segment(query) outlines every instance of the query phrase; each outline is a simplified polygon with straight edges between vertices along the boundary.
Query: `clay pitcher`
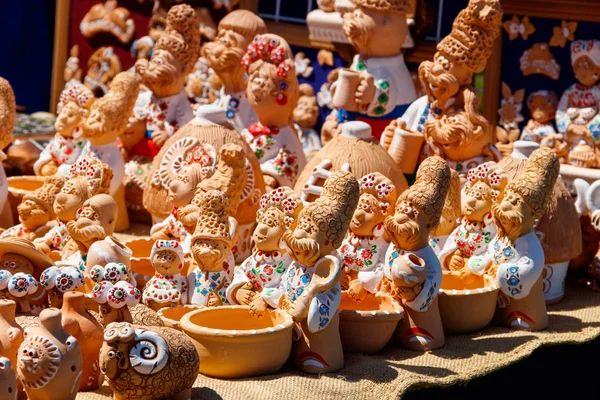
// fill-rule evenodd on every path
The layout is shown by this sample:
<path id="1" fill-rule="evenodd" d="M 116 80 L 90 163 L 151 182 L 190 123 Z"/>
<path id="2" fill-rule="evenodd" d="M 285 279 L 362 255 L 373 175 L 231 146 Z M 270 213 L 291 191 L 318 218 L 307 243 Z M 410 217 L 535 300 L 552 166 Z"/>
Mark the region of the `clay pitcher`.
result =
<path id="1" fill-rule="evenodd" d="M 0 357 L 0 393 L 2 393 L 2 399 L 11 400 L 17 400 L 19 395 L 17 385 L 17 381 L 14 369 L 9 359 L 5 357 Z"/>
<path id="2" fill-rule="evenodd" d="M 57 309 L 51 308 L 41 311 L 39 318 L 39 326 L 29 328 L 24 331 L 25 338 L 18 351 L 17 376 L 22 383 L 29 400 L 75 400 L 81 379 L 82 359 L 81 349 L 76 339 L 67 333 L 62 326 L 62 312 Z"/>
<path id="3" fill-rule="evenodd" d="M 16 303 L 11 300 L 0 300 L 0 355 L 9 359 L 8 360 L 14 369 L 17 364 L 17 354 L 19 347 L 23 341 L 23 330 L 15 320 L 16 308 Z M 22 387 L 19 383 L 18 393 L 22 394 Z M 0 393 L 7 394 L 5 392 L 0 391 Z"/>
<path id="4" fill-rule="evenodd" d="M 62 309 L 62 326 L 69 334 L 76 338 L 81 349 L 83 358 L 85 361 L 83 364 L 81 381 L 79 387 L 79 391 L 88 391 L 97 389 L 103 381 L 103 377 L 100 372 L 99 359 L 99 353 L 103 343 L 103 335 L 104 329 L 85 307 L 86 299 L 85 294 L 78 292 L 68 292 L 64 294 Z"/>

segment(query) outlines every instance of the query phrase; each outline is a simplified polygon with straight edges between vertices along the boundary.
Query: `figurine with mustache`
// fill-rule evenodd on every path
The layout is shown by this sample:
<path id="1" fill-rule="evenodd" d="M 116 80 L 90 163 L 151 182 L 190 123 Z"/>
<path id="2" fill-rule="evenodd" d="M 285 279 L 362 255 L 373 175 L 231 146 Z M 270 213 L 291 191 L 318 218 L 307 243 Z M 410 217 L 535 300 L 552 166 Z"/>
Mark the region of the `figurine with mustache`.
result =
<path id="1" fill-rule="evenodd" d="M 399 324 L 395 335 L 402 345 L 410 350 L 424 351 L 438 348 L 444 345 L 445 339 L 440 316 L 437 296 L 442 278 L 442 272 L 440 262 L 434 251 L 429 245 L 429 234 L 438 225 L 450 184 L 451 174 L 446 161 L 435 155 L 424 160 L 417 173 L 415 184 L 399 195 L 395 208 L 395 214 L 386 218 L 384 226 L 391 241 L 387 251 L 384 266 L 384 278 L 381 283 L 380 290 L 395 296 L 403 305 L 406 314 Z M 413 279 L 404 278 L 407 272 L 405 266 L 423 266 L 410 258 L 414 256 L 424 261 L 426 277 L 424 282 L 411 288 L 413 292 L 410 296 L 404 284 L 397 288 L 395 282 L 407 282 Z"/>
<path id="2" fill-rule="evenodd" d="M 219 23 L 217 36 L 214 40 L 203 45 L 201 52 L 209 67 L 213 69 L 223 84 L 216 104 L 225 109 L 227 119 L 239 132 L 258 121 L 258 119 L 245 94 L 247 82 L 245 78 L 245 70 L 241 62 L 248 46 L 256 36 L 268 33 L 264 22 L 259 16 L 248 10 L 239 9 L 228 13 Z M 200 106 L 196 114 L 204 116 L 209 107 Z"/>
<path id="3" fill-rule="evenodd" d="M 318 122 L 319 116 L 319 109 L 314 91 L 310 84 L 304 83 L 299 86 L 300 95 L 297 106 L 294 110 L 293 114 L 296 130 L 298 131 L 300 139 L 302 143 L 303 149 L 308 161 L 317 151 L 321 149 L 321 143 L 320 136 L 314 129 Z"/>
<path id="4" fill-rule="evenodd" d="M 71 237 L 78 246 L 82 255 L 87 254 L 92 244 L 113 234 L 116 220 L 117 207 L 114 199 L 110 196 L 106 194 L 98 194 L 85 201 L 82 207 L 78 212 L 77 220 L 67 222 L 67 229 Z"/>
<path id="5" fill-rule="evenodd" d="M 149 90 L 141 92 L 135 105 L 134 114 L 138 124 L 145 124 L 148 139 L 152 141 L 150 157 L 154 157 L 169 137 L 173 135 L 176 130 L 190 121 L 193 117 L 193 111 L 184 89 L 187 74 L 192 72 L 199 53 L 200 43 L 199 20 L 195 11 L 191 6 L 184 4 L 173 6 L 168 12 L 166 29 L 154 45 L 151 60 L 143 58 L 136 60 L 135 70 L 141 81 Z"/>

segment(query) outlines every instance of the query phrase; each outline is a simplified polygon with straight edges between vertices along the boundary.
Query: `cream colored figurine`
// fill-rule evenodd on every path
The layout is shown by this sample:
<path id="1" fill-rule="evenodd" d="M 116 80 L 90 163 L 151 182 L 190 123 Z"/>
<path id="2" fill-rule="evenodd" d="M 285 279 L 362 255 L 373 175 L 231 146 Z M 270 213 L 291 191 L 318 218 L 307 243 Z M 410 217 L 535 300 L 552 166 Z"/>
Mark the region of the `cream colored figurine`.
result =
<path id="1" fill-rule="evenodd" d="M 180 243 L 174 240 L 157 240 L 152 247 L 150 258 L 155 273 L 146 284 L 143 294 L 143 302 L 157 312 L 160 308 L 186 304 L 188 295 L 188 283 L 185 274 L 184 252 Z"/>

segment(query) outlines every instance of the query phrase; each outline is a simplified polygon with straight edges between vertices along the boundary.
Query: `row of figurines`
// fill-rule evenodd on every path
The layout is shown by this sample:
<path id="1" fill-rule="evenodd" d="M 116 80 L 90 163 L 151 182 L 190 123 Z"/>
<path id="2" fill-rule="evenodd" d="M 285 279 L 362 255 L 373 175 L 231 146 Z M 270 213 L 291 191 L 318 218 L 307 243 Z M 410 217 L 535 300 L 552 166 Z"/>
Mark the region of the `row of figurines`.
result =
<path id="1" fill-rule="evenodd" d="M 196 226 L 189 240 L 191 279 L 184 278 L 185 245 L 175 240 L 158 240 L 153 244 L 151 261 L 156 273 L 146 284 L 142 293 L 133 285 L 126 264 L 131 253 L 113 237 L 107 236 L 115 219 L 116 206 L 112 197 L 102 194 L 91 197 L 79 211 L 77 220 L 67 223 L 67 230 L 80 249 L 67 261 L 80 267 L 52 267 L 44 272 L 41 279 L 50 288 L 83 285 L 86 279 L 100 281 L 90 292 L 96 301 L 118 310 L 142 300 L 153 308 L 189 303 L 204 306 L 218 306 L 228 303 L 247 305 L 251 315 L 261 319 L 268 309 L 278 308 L 290 314 L 303 335 L 294 346 L 306 348 L 313 358 L 293 352 L 293 363 L 306 373 L 333 372 L 343 367 L 343 355 L 338 325 L 340 304 L 344 294 L 353 303 L 367 302 L 370 297 L 390 297 L 402 305 L 405 315 L 396 334 L 404 347 L 417 350 L 434 349 L 444 345 L 444 328 L 438 302 L 439 293 L 455 291 L 455 287 L 444 290 L 444 277 L 461 283 L 465 294 L 493 292 L 492 307 L 479 329 L 485 327 L 496 313 L 498 323 L 513 329 L 544 329 L 548 322 L 541 280 L 545 254 L 534 231 L 536 220 L 544 214 L 559 172 L 557 155 L 547 148 L 531 153 L 524 173 L 509 182 L 489 163 L 468 172 L 462 218 L 437 255 L 430 243 L 440 238 L 433 235 L 440 222 L 450 187 L 459 188 L 458 176 L 452 174 L 446 161 L 436 156 L 429 157 L 419 167 L 415 184 L 398 195 L 389 179 L 375 172 L 357 180 L 350 172 L 335 171 L 326 179 L 319 198 L 305 206 L 291 189 L 282 187 L 262 197 L 253 236 L 255 247 L 251 256 L 234 270 L 232 250 L 236 237 L 236 223 L 229 213 L 230 199 L 219 190 L 208 190 L 198 197 Z M 18 255 L 5 253 L 5 295 L 27 305 L 26 298 L 36 293 L 34 277 L 18 269 L 26 265 L 33 271 L 32 259 L 44 256 L 28 242 L 7 238 L 6 242 L 19 242 L 37 255 L 29 260 L 12 260 Z M 473 329 L 470 319 L 481 306 L 473 296 L 472 311 L 449 316 L 456 323 L 450 330 L 459 332 L 461 322 Z M 127 317 L 102 308 L 108 322 L 115 313 L 117 320 Z"/>

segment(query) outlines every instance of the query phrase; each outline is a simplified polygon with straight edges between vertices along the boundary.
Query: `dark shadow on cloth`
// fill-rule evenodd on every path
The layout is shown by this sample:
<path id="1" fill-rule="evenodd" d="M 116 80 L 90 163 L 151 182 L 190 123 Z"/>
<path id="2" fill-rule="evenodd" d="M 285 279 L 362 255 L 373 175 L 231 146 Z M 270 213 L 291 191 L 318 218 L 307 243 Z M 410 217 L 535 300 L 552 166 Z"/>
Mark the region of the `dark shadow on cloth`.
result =
<path id="1" fill-rule="evenodd" d="M 215 391 L 214 390 L 207 387 L 202 387 L 198 388 L 192 388 L 192 397 L 190 397 L 194 400 L 223 400 L 223 398 Z"/>

